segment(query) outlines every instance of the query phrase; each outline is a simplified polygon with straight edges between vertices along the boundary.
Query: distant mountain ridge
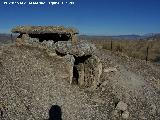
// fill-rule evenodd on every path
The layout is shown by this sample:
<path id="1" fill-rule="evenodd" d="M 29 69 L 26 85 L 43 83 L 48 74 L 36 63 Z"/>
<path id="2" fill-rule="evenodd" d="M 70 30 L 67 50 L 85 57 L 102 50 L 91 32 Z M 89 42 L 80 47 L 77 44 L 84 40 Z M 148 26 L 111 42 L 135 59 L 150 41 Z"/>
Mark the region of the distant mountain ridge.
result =
<path id="1" fill-rule="evenodd" d="M 8 43 L 13 41 L 11 40 L 15 40 L 17 36 L 16 35 L 12 35 L 12 39 L 11 36 L 11 34 L 4 33 L 0 33 L 0 43 Z"/>
<path id="2" fill-rule="evenodd" d="M 136 35 L 119 35 L 117 36 L 111 36 L 112 38 L 117 39 L 140 39 L 144 36 Z"/>
<path id="3" fill-rule="evenodd" d="M 84 39 L 85 41 L 85 39 L 90 40 L 103 40 L 112 39 L 127 40 L 134 40 L 145 39 L 156 38 L 160 38 L 160 33 L 148 33 L 150 34 L 138 35 L 121 35 L 109 36 L 105 36 L 91 35 L 78 35 L 79 40 L 80 39 Z M 4 33 L 0 33 L 0 40 L 10 40 L 11 38 L 11 34 Z M 18 36 L 13 34 L 13 38 L 17 37 L 15 36 Z"/>
<path id="4" fill-rule="evenodd" d="M 90 35 L 79 35 L 79 38 L 82 39 L 90 39 L 88 40 L 94 39 L 101 40 L 108 39 L 112 39 L 110 38 L 115 39 L 130 40 L 137 40 L 141 39 L 154 38 L 160 38 L 160 33 L 148 33 L 150 34 L 138 35 L 123 35 L 109 36 L 104 36 Z"/>
<path id="5" fill-rule="evenodd" d="M 8 39 L 11 38 L 11 35 L 9 34 L 0 33 L 0 40 Z"/>

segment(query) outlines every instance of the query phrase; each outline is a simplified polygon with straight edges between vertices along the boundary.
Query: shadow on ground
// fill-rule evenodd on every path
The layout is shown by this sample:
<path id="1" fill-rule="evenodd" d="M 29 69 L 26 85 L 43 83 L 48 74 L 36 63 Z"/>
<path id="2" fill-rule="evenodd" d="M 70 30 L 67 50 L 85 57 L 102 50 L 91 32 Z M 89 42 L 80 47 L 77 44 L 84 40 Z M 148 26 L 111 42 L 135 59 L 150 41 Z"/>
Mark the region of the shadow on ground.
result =
<path id="1" fill-rule="evenodd" d="M 62 120 L 62 114 L 60 106 L 56 105 L 55 105 L 51 106 L 51 107 L 49 111 L 49 120 Z"/>

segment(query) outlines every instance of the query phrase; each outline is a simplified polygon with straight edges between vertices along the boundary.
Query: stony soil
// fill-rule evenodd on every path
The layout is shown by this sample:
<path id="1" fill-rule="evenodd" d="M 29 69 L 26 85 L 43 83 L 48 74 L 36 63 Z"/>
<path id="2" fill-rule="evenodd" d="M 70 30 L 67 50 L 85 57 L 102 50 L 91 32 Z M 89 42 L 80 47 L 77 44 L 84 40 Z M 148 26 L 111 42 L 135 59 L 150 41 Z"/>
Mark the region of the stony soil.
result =
<path id="1" fill-rule="evenodd" d="M 78 85 L 70 85 L 68 73 L 64 59 L 53 54 L 49 56 L 46 51 L 47 50 L 34 47 L 9 45 L 10 46 L 0 46 L 0 100 L 1 120 L 43 120 L 51 118 L 49 114 L 52 106 L 57 105 L 61 108 L 62 120 L 119 120 L 123 119 L 136 120 L 159 120 L 160 118 L 160 65 L 147 62 L 130 58 L 120 53 L 114 53 L 104 50 L 97 50 L 96 54 L 101 60 L 103 64 L 103 72 L 101 76 L 101 83 L 97 87 L 97 89 L 87 88 L 79 88 Z"/>

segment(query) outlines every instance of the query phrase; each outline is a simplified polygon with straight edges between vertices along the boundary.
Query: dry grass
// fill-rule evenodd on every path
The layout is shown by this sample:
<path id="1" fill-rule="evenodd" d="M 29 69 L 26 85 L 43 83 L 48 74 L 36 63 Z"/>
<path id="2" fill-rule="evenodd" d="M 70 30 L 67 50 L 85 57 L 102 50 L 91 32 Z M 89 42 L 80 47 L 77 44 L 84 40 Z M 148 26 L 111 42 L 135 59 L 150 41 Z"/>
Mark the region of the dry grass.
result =
<path id="1" fill-rule="evenodd" d="M 122 52 L 129 56 L 129 57 L 133 57 L 139 59 L 145 60 L 146 58 L 147 51 L 147 47 L 149 48 L 148 51 L 148 60 L 154 62 L 160 62 L 160 39 L 158 39 L 156 40 L 151 41 L 145 40 L 112 40 L 112 51 L 117 51 Z M 111 50 L 111 40 L 104 40 L 98 41 L 100 40 L 93 40 L 95 41 L 91 41 L 93 42 L 99 47 L 103 49 Z"/>
<path id="2" fill-rule="evenodd" d="M 156 38 L 158 39 L 152 41 L 144 40 L 112 40 L 112 51 L 117 51 L 122 52 L 129 56 L 130 57 L 136 58 L 139 59 L 145 60 L 146 58 L 147 47 L 149 47 L 148 60 L 154 62 L 160 62 L 160 38 Z M 95 44 L 98 48 L 104 49 L 111 50 L 111 38 L 107 38 L 109 39 L 101 40 L 88 40 Z M 8 39 L 6 40 L 0 40 L 0 45 L 3 44 L 8 44 L 12 42 L 12 41 Z M 14 39 L 15 41 L 15 36 Z"/>

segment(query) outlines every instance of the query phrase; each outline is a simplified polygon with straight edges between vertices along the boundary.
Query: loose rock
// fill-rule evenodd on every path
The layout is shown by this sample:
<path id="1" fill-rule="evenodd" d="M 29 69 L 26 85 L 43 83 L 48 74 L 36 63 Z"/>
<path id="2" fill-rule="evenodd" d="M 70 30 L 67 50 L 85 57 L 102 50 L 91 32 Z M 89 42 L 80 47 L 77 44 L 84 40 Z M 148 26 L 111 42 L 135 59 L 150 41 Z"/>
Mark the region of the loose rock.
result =
<path id="1" fill-rule="evenodd" d="M 126 111 L 127 109 L 127 107 L 128 105 L 122 101 L 121 101 L 117 104 L 116 108 L 117 110 Z"/>
<path id="2" fill-rule="evenodd" d="M 104 72 L 108 73 L 109 72 L 116 72 L 117 70 L 118 69 L 114 67 L 110 67 L 105 69 L 104 68 Z"/>
<path id="3" fill-rule="evenodd" d="M 129 112 L 128 111 L 124 111 L 122 114 L 122 118 L 124 119 L 128 119 L 129 117 Z"/>

